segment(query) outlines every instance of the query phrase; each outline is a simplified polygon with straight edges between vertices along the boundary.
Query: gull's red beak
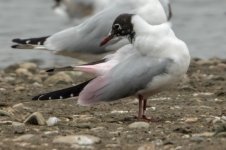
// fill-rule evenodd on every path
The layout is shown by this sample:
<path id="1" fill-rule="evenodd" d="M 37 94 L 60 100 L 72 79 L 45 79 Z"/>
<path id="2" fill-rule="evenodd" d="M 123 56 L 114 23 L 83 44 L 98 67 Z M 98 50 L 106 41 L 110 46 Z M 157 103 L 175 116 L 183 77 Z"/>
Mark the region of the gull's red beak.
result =
<path id="1" fill-rule="evenodd" d="M 107 37 L 104 38 L 100 44 L 100 46 L 104 46 L 106 44 L 115 37 L 114 36 L 111 32 Z"/>

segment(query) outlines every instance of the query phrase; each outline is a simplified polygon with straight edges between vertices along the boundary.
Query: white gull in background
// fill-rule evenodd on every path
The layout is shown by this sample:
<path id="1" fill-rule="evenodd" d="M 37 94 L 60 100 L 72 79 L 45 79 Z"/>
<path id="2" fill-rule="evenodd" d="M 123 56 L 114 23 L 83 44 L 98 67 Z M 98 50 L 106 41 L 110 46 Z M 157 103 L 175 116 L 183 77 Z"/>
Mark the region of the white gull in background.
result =
<path id="1" fill-rule="evenodd" d="M 187 72 L 190 62 L 190 56 L 189 51 L 185 43 L 176 37 L 169 24 L 170 23 L 165 23 L 158 25 L 151 25 L 139 16 L 131 14 L 122 14 L 116 18 L 112 26 L 112 29 L 108 36 L 104 39 L 101 45 L 105 44 L 111 40 L 118 37 L 126 37 L 132 44 L 127 45 L 118 50 L 116 53 L 106 57 L 104 62 L 98 64 L 92 64 L 47 70 L 51 72 L 62 70 L 73 70 L 86 72 L 95 74 L 96 78 L 66 89 L 61 90 L 39 95 L 33 98 L 33 100 L 63 99 L 78 96 L 78 103 L 84 106 L 94 104 L 100 102 L 109 102 L 131 96 L 136 96 L 139 100 L 139 108 L 138 119 L 147 119 L 145 113 L 148 97 L 153 95 L 170 86 L 172 84 L 181 79 Z"/>
<path id="2" fill-rule="evenodd" d="M 13 45 L 12 48 L 26 48 L 31 49 L 33 48 L 46 49 L 54 51 L 64 51 L 62 50 L 74 52 L 93 53 L 102 53 L 108 50 L 116 50 L 125 45 L 129 43 L 127 39 L 123 39 L 117 38 L 113 40 L 103 47 L 99 47 L 99 43 L 104 37 L 108 32 L 114 20 L 119 14 L 124 13 L 131 13 L 140 15 L 144 19 L 149 23 L 154 25 L 163 23 L 167 21 L 167 16 L 161 4 L 158 0 L 114 0 L 107 8 L 92 17 L 79 25 L 62 31 L 52 35 L 38 38 L 20 39 L 16 39 L 12 40 L 19 45 Z M 168 14 L 172 13 L 167 13 Z"/>
<path id="3" fill-rule="evenodd" d="M 86 19 L 97 13 L 110 5 L 111 5 L 116 1 L 108 0 L 53 0 L 55 1 L 54 10 L 55 13 L 61 16 L 66 17 L 73 19 Z M 161 3 L 164 8 L 166 13 L 168 13 L 168 16 L 171 16 L 171 11 L 168 9 L 172 9 L 171 8 L 169 0 L 160 0 Z"/>
<path id="4" fill-rule="evenodd" d="M 86 19 L 96 13 L 102 10 L 109 5 L 110 1 L 111 0 L 53 0 L 55 1 L 54 10 L 55 13 L 61 16 L 70 18 L 71 19 Z M 114 1 L 111 1 L 111 3 L 114 3 Z"/>

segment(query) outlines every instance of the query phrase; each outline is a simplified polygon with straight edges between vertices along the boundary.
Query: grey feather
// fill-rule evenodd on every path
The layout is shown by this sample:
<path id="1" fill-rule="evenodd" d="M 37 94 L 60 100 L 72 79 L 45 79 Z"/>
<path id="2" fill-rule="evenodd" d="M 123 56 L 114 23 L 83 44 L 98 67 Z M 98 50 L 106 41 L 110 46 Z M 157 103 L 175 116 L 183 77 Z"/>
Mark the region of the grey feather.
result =
<path id="1" fill-rule="evenodd" d="M 161 75 L 166 74 L 169 67 L 172 63 L 172 59 L 160 58 L 153 58 L 141 56 L 140 54 L 136 54 L 134 55 L 118 65 L 114 68 L 107 74 L 106 79 L 108 80 L 107 84 L 103 87 L 97 90 L 91 99 L 95 99 L 92 101 L 99 101 L 97 100 L 106 101 L 111 101 L 123 98 L 134 95 L 135 94 L 139 91 L 145 89 L 148 83 L 152 81 L 154 77 Z"/>

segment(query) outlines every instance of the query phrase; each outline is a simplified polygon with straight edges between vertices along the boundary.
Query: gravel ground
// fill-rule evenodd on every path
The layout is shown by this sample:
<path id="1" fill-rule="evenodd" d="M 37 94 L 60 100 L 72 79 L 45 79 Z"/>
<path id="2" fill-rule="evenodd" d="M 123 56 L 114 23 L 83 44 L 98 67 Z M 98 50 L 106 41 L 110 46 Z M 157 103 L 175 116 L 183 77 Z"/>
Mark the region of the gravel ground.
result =
<path id="1" fill-rule="evenodd" d="M 80 73 L 72 72 L 63 72 L 52 75 L 47 74 L 33 63 L 25 63 L 12 66 L 0 71 L 0 149 L 46 149 L 50 150 L 71 149 L 100 149 L 147 150 L 156 150 L 160 149 L 167 150 L 183 150 L 190 149 L 199 150 L 203 149 L 208 150 L 217 149 L 222 150 L 226 149 L 226 60 L 215 59 L 207 60 L 194 59 L 191 64 L 188 74 L 178 86 L 176 86 L 149 99 L 148 104 L 147 115 L 159 118 L 159 121 L 150 123 L 136 121 L 136 116 L 138 108 L 138 101 L 134 98 L 128 98 L 111 103 L 96 105 L 92 107 L 81 107 L 76 104 L 76 99 L 49 101 L 31 101 L 32 96 L 45 92 L 63 88 L 83 81 L 91 77 L 85 76 Z"/>

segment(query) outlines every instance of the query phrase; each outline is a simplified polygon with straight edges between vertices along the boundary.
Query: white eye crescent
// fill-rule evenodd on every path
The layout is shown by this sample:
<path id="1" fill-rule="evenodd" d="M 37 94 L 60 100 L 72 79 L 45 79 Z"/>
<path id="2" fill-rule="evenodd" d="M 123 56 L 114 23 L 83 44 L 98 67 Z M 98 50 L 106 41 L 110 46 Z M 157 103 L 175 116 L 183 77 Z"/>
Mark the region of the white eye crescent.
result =
<path id="1" fill-rule="evenodd" d="M 120 24 L 115 24 L 114 26 L 114 30 L 115 29 L 119 30 L 122 29 Z"/>

